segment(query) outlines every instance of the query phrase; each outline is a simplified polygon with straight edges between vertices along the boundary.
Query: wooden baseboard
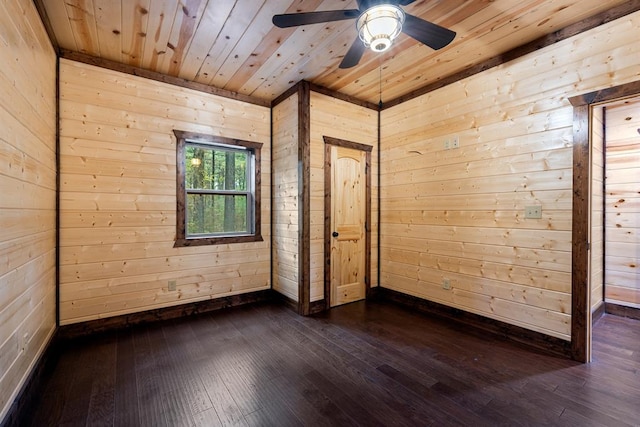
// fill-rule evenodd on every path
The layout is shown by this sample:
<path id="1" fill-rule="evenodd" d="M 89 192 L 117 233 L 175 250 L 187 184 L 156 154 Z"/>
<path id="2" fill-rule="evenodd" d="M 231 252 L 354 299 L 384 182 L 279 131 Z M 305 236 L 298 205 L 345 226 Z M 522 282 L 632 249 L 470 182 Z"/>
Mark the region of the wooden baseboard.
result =
<path id="1" fill-rule="evenodd" d="M 63 326 L 59 327 L 58 337 L 63 340 L 72 339 L 97 333 L 110 331 L 153 322 L 184 317 L 242 305 L 273 300 L 274 294 L 272 289 L 259 291 L 236 295 L 163 308 L 134 313 Z"/>
<path id="2" fill-rule="evenodd" d="M 324 300 L 317 300 L 319 301 L 314 301 L 310 303 L 310 314 L 314 314 L 322 312 L 326 310 L 327 309 L 326 304 Z"/>
<path id="3" fill-rule="evenodd" d="M 274 290 L 273 293 L 273 299 L 278 302 L 284 305 L 295 312 L 298 313 L 298 302 L 287 296 Z"/>
<path id="4" fill-rule="evenodd" d="M 605 305 L 604 301 L 601 301 L 596 307 L 596 308 L 592 310 L 592 325 L 596 323 L 605 313 Z"/>
<path id="5" fill-rule="evenodd" d="M 297 313 L 300 313 L 299 307 L 299 303 L 296 301 L 283 294 L 273 291 L 275 301 L 276 300 L 283 304 L 290 309 Z M 315 314 L 326 310 L 325 300 L 316 301 L 310 302 L 309 310 L 309 314 Z"/>
<path id="6" fill-rule="evenodd" d="M 367 292 L 366 298 L 369 300 L 376 301 L 380 299 L 381 293 L 380 294 L 381 287 L 377 286 L 375 287 L 370 287 Z"/>
<path id="7" fill-rule="evenodd" d="M 43 380 L 55 366 L 57 362 L 59 353 L 58 349 L 59 341 L 57 338 L 57 329 L 43 352 L 37 360 L 33 369 L 16 397 L 12 403 L 4 419 L 0 420 L 0 427 L 19 427 L 23 425 L 24 421 L 30 419 L 29 415 L 33 408 L 34 404 L 41 395 L 44 387 Z"/>
<path id="8" fill-rule="evenodd" d="M 631 319 L 640 320 L 640 309 L 638 308 L 631 307 L 605 302 L 604 307 L 604 311 L 608 314 L 624 317 L 631 318 Z"/>
<path id="9" fill-rule="evenodd" d="M 464 325 L 468 331 L 484 334 L 488 333 L 494 336 L 509 340 L 514 342 L 545 353 L 566 358 L 571 358 L 571 343 L 561 339 L 472 313 L 385 288 L 379 288 L 377 298 L 379 300 L 393 302 L 420 312 L 433 315 L 450 320 L 460 325 Z"/>

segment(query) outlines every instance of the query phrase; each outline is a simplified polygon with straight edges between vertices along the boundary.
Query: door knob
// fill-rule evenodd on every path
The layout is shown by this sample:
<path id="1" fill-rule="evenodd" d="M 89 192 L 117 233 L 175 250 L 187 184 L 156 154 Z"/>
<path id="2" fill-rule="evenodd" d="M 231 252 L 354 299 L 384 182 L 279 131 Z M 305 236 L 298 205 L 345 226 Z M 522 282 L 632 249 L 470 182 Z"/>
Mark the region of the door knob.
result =
<path id="1" fill-rule="evenodd" d="M 335 231 L 332 233 L 333 238 L 334 237 L 338 237 L 339 235 L 339 233 Z"/>

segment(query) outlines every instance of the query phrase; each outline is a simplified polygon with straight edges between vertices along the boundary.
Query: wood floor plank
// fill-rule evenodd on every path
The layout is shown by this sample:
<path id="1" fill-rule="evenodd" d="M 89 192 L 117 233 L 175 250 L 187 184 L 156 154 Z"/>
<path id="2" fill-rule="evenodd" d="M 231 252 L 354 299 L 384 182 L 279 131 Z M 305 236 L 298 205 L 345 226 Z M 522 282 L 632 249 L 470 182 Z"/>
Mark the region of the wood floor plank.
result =
<path id="1" fill-rule="evenodd" d="M 97 352 L 92 376 L 93 380 L 88 411 L 87 425 L 104 426 L 113 425 L 115 412 L 115 398 L 117 339 L 116 333 L 105 334 L 105 335 L 96 348 Z"/>
<path id="2" fill-rule="evenodd" d="M 581 364 L 507 342 L 460 325 L 383 302 L 361 302 L 342 306 L 312 317 L 302 317 L 281 305 L 264 303 L 136 327 L 68 342 L 61 346 L 53 368 L 43 380 L 42 396 L 22 425 L 207 426 L 469 426 L 519 425 L 580 426 L 638 426 L 640 417 L 640 321 L 604 314 L 594 326 L 593 364 Z"/>
<path id="3" fill-rule="evenodd" d="M 138 389 L 135 365 L 135 354 L 132 330 L 118 332 L 118 337 L 116 353 L 115 386 L 115 400 L 114 425 L 139 425 L 138 397 L 137 390 Z"/>

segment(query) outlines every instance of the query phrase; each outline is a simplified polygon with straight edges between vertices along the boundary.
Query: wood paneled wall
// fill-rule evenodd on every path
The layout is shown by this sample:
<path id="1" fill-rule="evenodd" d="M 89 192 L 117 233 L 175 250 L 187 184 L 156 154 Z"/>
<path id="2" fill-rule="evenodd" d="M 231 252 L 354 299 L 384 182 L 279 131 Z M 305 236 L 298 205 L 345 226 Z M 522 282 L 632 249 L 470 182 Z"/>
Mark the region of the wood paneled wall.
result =
<path id="1" fill-rule="evenodd" d="M 382 119 L 381 210 L 381 285 L 403 292 L 568 340 L 570 336 L 571 294 L 572 166 L 572 109 L 566 97 L 638 79 L 640 13 L 635 13 L 384 111 Z M 525 206 L 541 206 L 542 219 L 524 219 Z M 444 142 L 459 139 L 460 147 L 446 150 Z M 452 286 L 450 290 L 444 289 L 445 280 Z"/>
<path id="2" fill-rule="evenodd" d="M 0 331 L 0 423 L 38 358 L 42 353 L 56 327 L 55 289 L 56 199 L 56 60 L 55 53 L 32 2 L 25 0 L 8 0 L 0 2 Z"/>
<path id="3" fill-rule="evenodd" d="M 605 297 L 608 302 L 640 309 L 640 98 L 606 107 L 606 248 Z"/>
<path id="4" fill-rule="evenodd" d="M 298 93 L 296 92 L 274 107 L 272 113 L 272 167 L 273 183 L 272 187 L 273 221 L 272 265 L 273 273 L 273 289 L 294 301 L 299 301 L 299 250 L 301 242 L 299 242 L 299 199 L 298 134 L 299 129 L 298 116 Z"/>
<path id="5" fill-rule="evenodd" d="M 377 241 L 378 225 L 377 221 L 378 199 L 377 179 L 378 169 L 378 143 L 377 128 L 378 112 L 374 110 L 312 91 L 311 96 L 311 108 L 310 127 L 311 149 L 310 165 L 311 169 L 310 232 L 311 258 L 310 275 L 311 283 L 310 298 L 312 302 L 324 299 L 324 235 L 325 197 L 324 180 L 325 146 L 323 136 L 327 136 L 373 146 L 371 174 L 372 178 L 371 205 L 372 220 L 371 229 L 371 270 L 368 274 L 371 286 L 377 286 Z"/>
<path id="6" fill-rule="evenodd" d="M 595 107 L 592 109 L 591 126 L 592 131 L 591 138 L 591 156 L 592 160 L 591 175 L 591 196 L 590 241 L 591 245 L 590 258 L 591 296 L 591 308 L 592 312 L 599 308 L 604 302 L 604 191 L 604 111 L 603 107 Z"/>
<path id="7" fill-rule="evenodd" d="M 67 60 L 60 60 L 61 158 L 60 303 L 61 325 L 269 288 L 270 284 L 270 109 Z M 262 242 L 174 248 L 176 226 L 176 149 L 173 129 L 218 135 L 263 143 L 262 156 Z M 177 281 L 177 291 L 168 291 L 169 280 Z"/>

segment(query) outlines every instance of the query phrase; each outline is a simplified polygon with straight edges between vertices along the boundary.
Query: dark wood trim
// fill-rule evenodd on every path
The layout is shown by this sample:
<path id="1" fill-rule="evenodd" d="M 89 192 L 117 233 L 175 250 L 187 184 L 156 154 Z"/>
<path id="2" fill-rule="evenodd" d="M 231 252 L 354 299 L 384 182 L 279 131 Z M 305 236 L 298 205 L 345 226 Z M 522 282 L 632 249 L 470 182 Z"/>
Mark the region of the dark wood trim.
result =
<path id="1" fill-rule="evenodd" d="M 604 311 L 608 314 L 629 318 L 637 320 L 640 320 L 640 310 L 639 308 L 624 306 L 617 304 L 605 302 L 604 307 Z"/>
<path id="2" fill-rule="evenodd" d="M 60 171 L 61 167 L 60 130 L 60 64 L 59 58 L 56 56 L 56 65 L 55 110 L 55 160 L 56 168 L 55 172 L 56 180 L 55 184 L 56 188 L 55 201 L 55 290 L 55 318 L 56 326 L 60 326 L 60 247 L 60 235 L 61 211 L 60 207 L 61 193 L 61 176 Z"/>
<path id="3" fill-rule="evenodd" d="M 42 353 L 36 360 L 33 367 L 23 385 L 14 400 L 9 407 L 8 411 L 4 418 L 0 420 L 0 427 L 19 427 L 24 426 L 24 421 L 32 419 L 30 415 L 33 410 L 35 404 L 42 396 L 45 378 L 49 376 L 57 363 L 59 353 L 58 348 L 57 329 Z"/>
<path id="4" fill-rule="evenodd" d="M 332 173 L 331 152 L 331 147 L 336 146 L 353 149 L 365 152 L 365 247 L 365 275 L 366 297 L 370 297 L 371 289 L 371 205 L 372 182 L 371 175 L 371 154 L 373 146 L 332 137 L 327 136 L 323 136 L 325 145 L 324 180 L 324 253 L 325 260 L 324 267 L 324 305 L 326 309 L 330 308 L 331 284 L 331 268 L 330 264 L 331 252 L 331 217 L 332 213 L 331 206 Z"/>
<path id="5" fill-rule="evenodd" d="M 217 143 L 236 146 L 241 146 L 253 149 L 262 149 L 263 143 L 232 138 L 199 133 L 190 131 L 174 130 L 174 135 L 178 138 L 195 142 L 212 143 Z"/>
<path id="6" fill-rule="evenodd" d="M 261 207 L 262 203 L 261 194 L 261 153 L 262 143 L 186 131 L 173 130 L 176 140 L 176 237 L 174 247 L 200 246 L 207 245 L 242 243 L 263 241 L 261 233 Z M 186 235 L 185 215 L 186 211 L 185 166 L 183 160 L 185 155 L 184 151 L 186 140 L 207 143 L 219 143 L 228 145 L 239 146 L 252 149 L 255 159 L 255 167 L 254 176 L 255 180 L 254 197 L 254 233 L 249 235 L 222 237 L 196 238 L 188 239 Z"/>
<path id="7" fill-rule="evenodd" d="M 377 168 L 376 172 L 377 178 L 377 208 L 376 212 L 377 218 L 377 230 L 376 234 L 377 242 L 376 252 L 377 258 L 377 265 L 376 272 L 377 278 L 376 282 L 377 287 L 370 290 L 371 297 L 375 297 L 375 293 L 372 293 L 371 291 L 381 286 L 381 231 L 382 217 L 381 213 L 382 211 L 381 206 L 382 202 L 381 191 L 381 174 L 380 170 L 382 162 L 381 155 L 382 150 L 381 137 L 381 109 L 379 109 L 377 115 Z M 382 105 L 382 101 L 380 101 L 380 108 Z"/>
<path id="8" fill-rule="evenodd" d="M 191 247 L 213 245 L 258 242 L 262 242 L 263 238 L 259 233 L 254 235 L 221 237 L 209 238 L 196 238 L 190 239 L 176 238 L 174 242 L 174 248 L 185 247 Z"/>
<path id="9" fill-rule="evenodd" d="M 302 80 L 292 86 L 280 95 L 274 99 L 271 103 L 271 107 L 272 109 L 276 106 L 290 97 L 295 94 L 298 93 L 300 85 L 305 81 L 303 80 Z"/>
<path id="10" fill-rule="evenodd" d="M 272 291 L 273 298 L 276 302 L 280 303 L 293 311 L 297 313 L 298 311 L 298 302 L 283 294 L 277 291 L 273 290 Z"/>
<path id="11" fill-rule="evenodd" d="M 597 104 L 631 97 L 640 94 L 640 80 L 613 87 L 606 88 L 592 92 L 567 98 L 574 107 L 585 105 Z"/>
<path id="12" fill-rule="evenodd" d="M 449 76 L 411 92 L 384 103 L 382 109 L 390 108 L 438 89 L 518 58 L 604 24 L 640 10 L 640 0 L 631 0 L 568 26 L 504 53 L 491 58 L 481 63 Z"/>
<path id="13" fill-rule="evenodd" d="M 589 347 L 590 337 L 589 321 L 590 311 L 589 303 L 590 297 L 588 270 L 589 260 L 589 190 L 591 177 L 589 172 L 591 167 L 590 148 L 590 109 L 593 104 L 607 102 L 634 96 L 640 93 L 640 81 L 636 81 L 614 87 L 608 88 L 568 98 L 574 109 L 573 136 L 573 198 L 572 261 L 572 317 L 571 331 L 572 357 L 576 360 L 584 362 L 588 361 L 590 351 Z"/>
<path id="14" fill-rule="evenodd" d="M 584 105 L 574 109 L 573 167 L 573 191 L 572 216 L 573 220 L 572 235 L 572 294 L 571 329 L 572 357 L 576 360 L 583 362 L 589 361 L 589 349 L 587 328 L 589 323 L 590 309 L 589 281 L 588 270 L 590 253 L 589 248 L 589 232 L 590 168 L 591 163 L 589 145 L 589 107 Z"/>
<path id="15" fill-rule="evenodd" d="M 299 287 L 298 291 L 299 315 L 310 315 L 310 200 L 310 147 L 311 143 L 310 130 L 310 87 L 308 82 L 304 81 L 298 85 L 298 180 L 298 211 L 299 223 L 298 234 L 299 252 L 298 261 Z"/>
<path id="16" fill-rule="evenodd" d="M 373 301 L 383 301 L 382 290 L 383 288 L 379 286 L 375 286 L 377 287 L 372 287 L 370 290 L 369 295 L 367 295 L 367 299 Z"/>
<path id="17" fill-rule="evenodd" d="M 377 111 L 380 111 L 380 105 L 372 102 L 362 100 L 350 95 L 345 94 L 316 84 L 302 80 L 292 86 L 274 99 L 271 103 L 272 108 L 284 101 L 299 90 L 299 86 L 303 84 L 309 84 L 309 90 L 318 93 L 356 105 Z"/>
<path id="18" fill-rule="evenodd" d="M 269 175 L 270 179 L 269 186 L 269 258 L 269 286 L 273 291 L 274 277 L 274 237 L 275 227 L 273 217 L 274 219 L 274 185 L 273 176 L 274 162 L 272 153 L 273 151 L 273 108 L 269 108 L 269 128 L 270 126 L 269 135 Z"/>
<path id="19" fill-rule="evenodd" d="M 607 185 L 606 181 L 607 161 L 607 112 L 606 107 L 603 107 L 602 119 L 603 121 L 602 130 L 603 134 L 602 139 L 602 189 L 601 187 L 602 195 L 602 239 L 601 243 L 602 255 L 601 265 L 602 273 L 602 302 L 604 305 L 607 288 L 606 281 L 606 260 L 607 252 L 606 248 L 607 234 Z"/>
<path id="20" fill-rule="evenodd" d="M 331 188 L 332 178 L 331 145 L 326 143 L 325 138 L 324 155 L 324 240 L 324 265 L 323 269 L 324 281 L 324 303 L 327 309 L 331 307 L 330 303 L 331 289 L 331 266 L 330 262 L 331 256 L 331 246 L 330 244 L 332 231 L 331 228 Z"/>
<path id="21" fill-rule="evenodd" d="M 45 29 L 49 39 L 56 53 L 59 49 L 59 44 L 56 37 L 48 15 L 45 8 L 44 3 L 47 0 L 33 0 L 36 9 Z"/>
<path id="22" fill-rule="evenodd" d="M 310 314 L 316 314 L 324 311 L 330 308 L 326 305 L 325 300 L 317 300 L 319 301 L 314 301 L 310 303 Z"/>
<path id="23" fill-rule="evenodd" d="M 371 153 L 373 149 L 373 146 L 346 140 L 332 137 L 328 136 L 323 136 L 324 143 L 330 145 L 353 149 L 366 152 Z"/>
<path id="24" fill-rule="evenodd" d="M 178 131 L 174 130 L 174 134 L 176 138 L 176 241 L 173 247 L 183 246 L 186 234 L 186 189 L 185 185 L 186 177 L 186 168 L 184 163 L 185 153 L 185 145 L 184 141 L 186 132 Z M 179 240 L 181 243 L 177 244 Z"/>
<path id="25" fill-rule="evenodd" d="M 316 84 L 310 83 L 310 89 L 315 92 L 356 105 L 370 109 L 375 111 L 379 111 L 379 104 L 359 99 L 353 96 L 336 91 L 330 89 Z"/>
<path id="26" fill-rule="evenodd" d="M 284 305 L 288 308 L 297 313 L 298 313 L 298 307 L 299 305 L 297 301 L 295 301 L 289 297 L 274 290 L 273 293 L 273 298 L 277 301 Z M 309 307 L 309 315 L 310 315 L 322 312 L 326 310 L 326 306 L 324 300 L 310 302 Z"/>
<path id="27" fill-rule="evenodd" d="M 567 358 L 571 357 L 571 346 L 569 342 L 558 338 L 472 313 L 385 288 L 380 288 L 377 293 L 379 299 L 395 303 L 417 311 L 447 319 L 456 323 L 467 331 L 476 332 L 482 335 L 488 333 L 546 353 Z"/>
<path id="28" fill-rule="evenodd" d="M 68 50 L 60 49 L 60 57 L 62 58 L 132 75 L 168 84 L 198 91 L 209 94 L 247 103 L 265 107 L 270 107 L 271 101 L 253 97 L 239 93 L 176 77 L 167 75 L 133 66 Z"/>
<path id="29" fill-rule="evenodd" d="M 592 310 L 591 320 L 592 322 L 592 327 L 605 313 L 605 305 L 604 301 L 601 301 L 597 306 L 596 308 Z"/>
<path id="30" fill-rule="evenodd" d="M 269 301 L 273 301 L 274 295 L 271 289 L 257 291 L 184 304 L 122 315 L 62 326 L 58 329 L 58 337 L 62 340 L 73 339 L 84 336 L 127 328 L 136 325 L 147 324 L 159 321 L 180 318 L 243 305 Z"/>

